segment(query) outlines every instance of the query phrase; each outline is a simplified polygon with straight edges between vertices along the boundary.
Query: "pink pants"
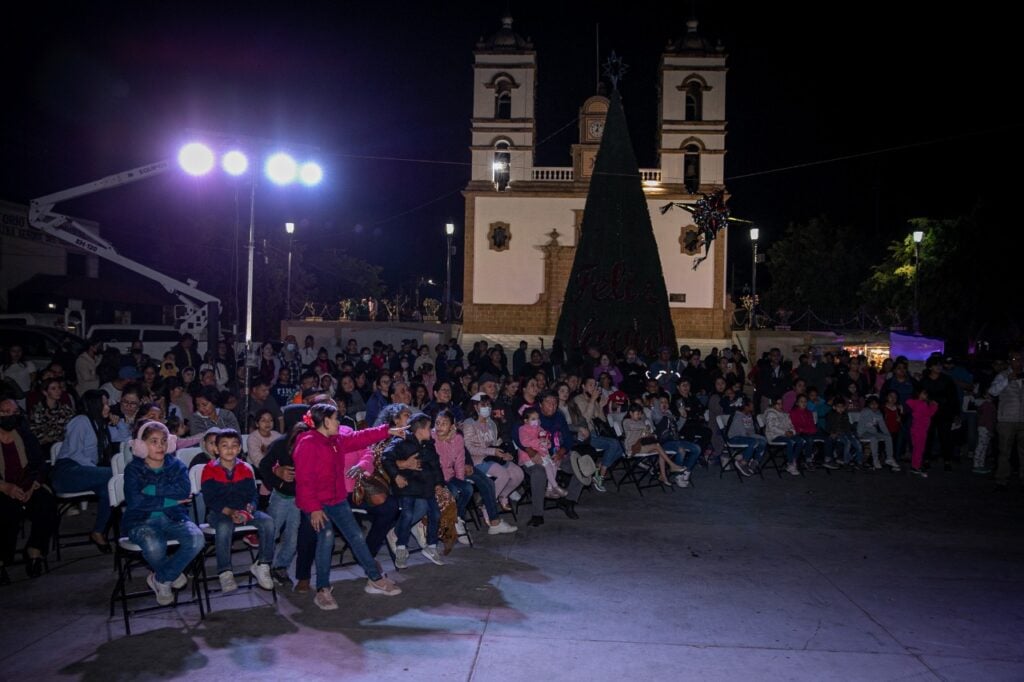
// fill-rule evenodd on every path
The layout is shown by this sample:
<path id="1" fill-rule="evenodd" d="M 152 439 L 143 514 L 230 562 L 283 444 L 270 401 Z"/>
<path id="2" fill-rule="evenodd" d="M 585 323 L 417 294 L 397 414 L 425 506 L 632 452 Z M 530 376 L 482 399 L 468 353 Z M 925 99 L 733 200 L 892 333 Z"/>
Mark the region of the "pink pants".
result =
<path id="1" fill-rule="evenodd" d="M 508 496 L 517 488 L 521 485 L 524 479 L 524 474 L 521 467 L 513 463 L 502 465 L 495 462 L 486 463 L 480 468 L 489 467 L 485 471 L 486 475 L 494 478 L 495 494 L 498 500 L 507 500 Z"/>
<path id="2" fill-rule="evenodd" d="M 910 431 L 912 451 L 911 454 L 911 464 L 914 469 L 920 469 L 923 463 L 927 441 L 928 429 L 927 424 L 923 429 L 912 427 Z"/>

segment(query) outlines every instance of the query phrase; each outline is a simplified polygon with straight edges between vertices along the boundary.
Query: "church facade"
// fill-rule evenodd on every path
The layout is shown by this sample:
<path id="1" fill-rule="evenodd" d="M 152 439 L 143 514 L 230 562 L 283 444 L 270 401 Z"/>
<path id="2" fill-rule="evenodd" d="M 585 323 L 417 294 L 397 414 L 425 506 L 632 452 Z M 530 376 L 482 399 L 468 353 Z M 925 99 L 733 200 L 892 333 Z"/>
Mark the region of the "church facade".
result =
<path id="1" fill-rule="evenodd" d="M 472 176 L 464 191 L 465 211 L 463 332 L 474 335 L 513 334 L 551 336 L 555 332 L 580 233 L 591 173 L 603 130 L 609 100 L 599 95 L 587 99 L 579 109 L 578 143 L 571 146 L 571 167 L 535 167 L 536 125 L 534 110 L 537 75 L 536 54 L 533 44 L 513 31 L 511 17 L 504 17 L 500 31 L 476 44 L 473 71 L 475 79 L 472 124 Z M 676 208 L 662 215 L 660 208 L 670 202 L 694 203 L 701 194 L 724 188 L 726 54 L 700 36 L 696 20 L 689 20 L 685 36 L 667 46 L 661 58 L 659 78 L 659 168 L 641 169 L 641 176 L 664 273 L 677 338 L 723 339 L 730 335 L 731 307 L 725 288 L 727 229 L 713 242 L 707 259 L 694 270 L 694 259 L 704 248 L 696 243 L 696 230 L 689 212 Z"/>

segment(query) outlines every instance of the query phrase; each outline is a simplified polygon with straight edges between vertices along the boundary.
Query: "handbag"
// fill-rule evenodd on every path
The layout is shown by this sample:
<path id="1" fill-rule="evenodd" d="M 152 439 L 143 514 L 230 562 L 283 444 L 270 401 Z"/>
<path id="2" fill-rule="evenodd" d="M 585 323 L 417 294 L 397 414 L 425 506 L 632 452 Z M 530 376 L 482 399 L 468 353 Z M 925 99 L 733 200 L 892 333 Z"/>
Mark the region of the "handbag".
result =
<path id="1" fill-rule="evenodd" d="M 362 476 L 356 481 L 352 494 L 352 500 L 355 505 L 360 506 L 374 507 L 384 503 L 387 499 L 389 495 L 389 487 L 388 483 L 381 479 L 376 473 L 370 474 L 366 474 Z"/>
<path id="2" fill-rule="evenodd" d="M 606 421 L 601 419 L 596 418 L 592 420 L 598 435 L 605 438 L 616 438 L 618 437 L 613 427 Z"/>

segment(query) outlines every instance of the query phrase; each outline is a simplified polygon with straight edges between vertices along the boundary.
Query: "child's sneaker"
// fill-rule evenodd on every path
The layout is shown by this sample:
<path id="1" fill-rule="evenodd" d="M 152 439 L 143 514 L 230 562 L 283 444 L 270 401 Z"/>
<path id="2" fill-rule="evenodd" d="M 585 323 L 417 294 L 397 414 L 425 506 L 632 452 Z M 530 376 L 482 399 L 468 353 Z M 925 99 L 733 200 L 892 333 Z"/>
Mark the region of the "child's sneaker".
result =
<path id="1" fill-rule="evenodd" d="M 795 461 L 786 465 L 786 471 L 791 475 L 796 476 L 800 475 L 799 467 Z"/>
<path id="2" fill-rule="evenodd" d="M 445 562 L 441 558 L 437 550 L 436 545 L 428 545 L 422 549 L 422 554 L 432 562 L 437 565 L 445 565 Z"/>
<path id="3" fill-rule="evenodd" d="M 603 484 L 603 477 L 599 474 L 594 474 L 592 481 L 592 486 L 595 491 L 603 493 L 607 491 Z"/>
<path id="4" fill-rule="evenodd" d="M 395 550 L 395 564 L 396 568 L 403 569 L 407 567 L 409 555 L 408 549 L 404 546 L 398 545 Z"/>
<path id="5" fill-rule="evenodd" d="M 242 541 L 249 547 L 255 549 L 259 548 L 260 544 L 258 534 L 254 533 L 249 533 L 243 537 Z"/>
<path id="6" fill-rule="evenodd" d="M 457 540 L 460 544 L 469 545 L 469 539 L 466 531 L 465 522 L 460 518 L 456 519 L 455 528 L 457 536 Z"/>
<path id="7" fill-rule="evenodd" d="M 734 464 L 735 468 L 744 476 L 748 477 L 752 475 L 752 472 L 745 461 L 742 459 L 735 459 Z"/>
<path id="8" fill-rule="evenodd" d="M 271 576 L 270 567 L 267 563 L 261 562 L 256 562 L 250 568 L 250 573 L 256 577 L 257 582 L 262 589 L 269 590 L 274 589 L 274 582 Z"/>
<path id="9" fill-rule="evenodd" d="M 176 578 L 174 580 L 171 584 L 172 589 L 178 590 L 182 589 L 187 586 L 188 582 L 188 577 L 183 573 Z"/>
<path id="10" fill-rule="evenodd" d="M 488 535 L 494 535 L 512 533 L 518 531 L 517 527 L 510 524 L 503 520 L 499 520 L 499 524 L 495 525 L 489 526 L 488 531 Z"/>
<path id="11" fill-rule="evenodd" d="M 162 606 L 170 605 L 174 600 L 174 595 L 170 583 L 164 583 L 157 581 L 154 573 L 150 573 L 147 578 L 147 584 L 152 589 L 156 596 L 157 603 Z"/>
<path id="12" fill-rule="evenodd" d="M 333 587 L 327 587 L 317 591 L 314 600 L 316 606 L 323 610 L 338 610 L 338 605 L 332 594 L 333 590 Z"/>
<path id="13" fill-rule="evenodd" d="M 218 578 L 221 587 L 221 591 L 225 593 L 234 591 L 238 589 L 233 573 L 230 569 L 219 574 Z"/>

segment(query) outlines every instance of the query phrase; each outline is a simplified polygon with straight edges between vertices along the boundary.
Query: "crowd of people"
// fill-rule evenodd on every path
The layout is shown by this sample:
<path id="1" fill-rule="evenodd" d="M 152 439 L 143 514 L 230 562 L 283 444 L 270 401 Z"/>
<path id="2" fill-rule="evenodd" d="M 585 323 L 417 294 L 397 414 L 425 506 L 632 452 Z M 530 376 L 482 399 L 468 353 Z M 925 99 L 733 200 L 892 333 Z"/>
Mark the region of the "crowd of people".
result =
<path id="1" fill-rule="evenodd" d="M 130 455 L 124 474 L 125 505 L 117 533 L 138 545 L 152 570 L 147 582 L 162 605 L 187 584 L 185 569 L 206 545 L 200 522 L 216 530 L 213 553 L 221 590 L 237 590 L 231 550 L 241 526 L 255 558 L 248 570 L 263 589 L 286 586 L 313 594 L 317 607 L 334 610 L 329 571 L 339 532 L 366 576 L 366 593 L 391 596 L 402 593 L 377 558 L 386 544 L 397 569 L 405 568 L 414 550 L 438 566 L 455 543 L 469 542 L 466 520 L 476 518 L 489 534 L 514 533 L 519 506 L 529 508 L 528 526 L 540 527 L 551 508 L 576 521 L 583 490 L 605 493 L 620 460 L 635 457 L 653 482 L 686 489 L 701 466 L 714 463 L 748 477 L 762 467 L 770 447 L 784 453 L 787 471 L 794 476 L 819 467 L 900 471 L 909 462 L 911 474 L 924 478 L 933 460 L 949 470 L 965 455 L 978 475 L 991 473 L 990 462 L 997 461 L 996 489 L 1004 490 L 1011 476 L 1011 454 L 1024 448 L 1024 371 L 1020 356 L 971 371 L 948 356 L 931 357 L 916 377 L 905 358 L 886 359 L 879 367 L 849 353 L 804 353 L 792 364 L 773 348 L 752 363 L 741 349 L 661 348 L 656 358 L 641 358 L 633 348 L 618 354 L 596 347 L 569 353 L 559 342 L 531 350 L 525 340 L 512 353 L 480 340 L 466 353 L 455 338 L 432 347 L 414 342 L 361 344 L 355 338 L 331 352 L 310 337 L 263 343 L 250 358 L 227 338 L 201 358 L 189 334 L 154 360 L 137 341 L 125 355 L 91 340 L 79 357 L 58 357 L 41 369 L 25 362 L 19 345 L 4 349 L 0 372 L 0 582 L 9 582 L 23 525 L 30 529 L 22 551 L 27 575 L 40 576 L 58 523 L 56 493 L 90 491 L 98 500 L 90 540 L 100 552 L 111 552 L 112 515 L 107 493 L 112 457 L 124 448 Z M 201 448 L 190 467 L 202 467 L 200 493 L 194 496 L 188 468 L 173 453 L 191 445 Z M 51 467 L 48 454 L 55 443 L 62 443 Z"/>

